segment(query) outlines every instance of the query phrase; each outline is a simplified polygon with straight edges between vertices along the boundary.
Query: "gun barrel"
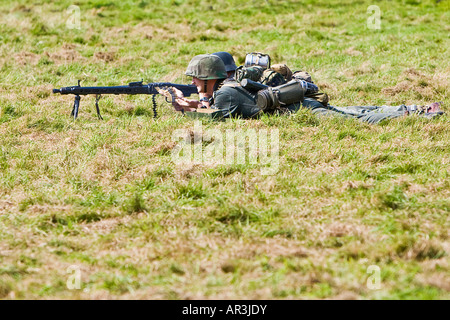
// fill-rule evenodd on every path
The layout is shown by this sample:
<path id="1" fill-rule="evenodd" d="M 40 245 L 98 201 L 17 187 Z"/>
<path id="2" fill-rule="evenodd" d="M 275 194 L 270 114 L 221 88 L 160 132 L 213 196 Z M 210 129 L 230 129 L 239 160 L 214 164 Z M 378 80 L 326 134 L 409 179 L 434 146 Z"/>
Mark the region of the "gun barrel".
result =
<path id="1" fill-rule="evenodd" d="M 54 93 L 59 93 L 65 95 L 69 94 L 82 95 L 88 95 L 92 94 L 93 95 L 114 94 L 118 95 L 119 94 L 131 94 L 129 95 L 138 94 L 149 94 L 147 84 L 142 86 L 121 86 L 99 87 L 81 87 L 79 86 L 65 87 L 58 89 L 53 90 Z"/>
<path id="2" fill-rule="evenodd" d="M 185 85 L 163 82 L 165 83 L 153 83 L 137 85 L 136 83 L 132 83 L 132 85 L 124 86 L 86 87 L 77 86 L 65 87 L 59 89 L 53 89 L 53 93 L 59 93 L 63 95 L 71 94 L 78 95 L 100 95 L 113 94 L 117 95 L 124 94 L 130 95 L 143 94 L 158 94 L 157 87 L 163 88 L 164 87 L 174 87 L 182 91 L 185 96 L 190 96 L 190 95 L 198 93 L 196 86 L 192 85 Z"/>

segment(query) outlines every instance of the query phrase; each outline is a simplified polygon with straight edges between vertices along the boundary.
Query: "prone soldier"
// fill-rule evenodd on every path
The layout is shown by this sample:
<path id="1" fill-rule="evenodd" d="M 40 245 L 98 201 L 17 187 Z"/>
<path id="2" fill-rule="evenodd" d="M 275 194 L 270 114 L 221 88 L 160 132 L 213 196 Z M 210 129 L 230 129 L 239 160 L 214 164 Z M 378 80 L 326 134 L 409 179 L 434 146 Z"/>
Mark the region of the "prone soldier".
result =
<path id="1" fill-rule="evenodd" d="M 439 103 L 434 103 L 429 106 L 420 107 L 403 105 L 399 106 L 366 106 L 336 107 L 328 105 L 328 96 L 318 92 L 318 88 L 313 83 L 309 74 L 303 71 L 292 72 L 286 65 L 275 65 L 270 68 L 270 58 L 265 60 L 260 56 L 257 64 L 237 68 L 230 54 L 221 53 L 198 55 L 192 59 L 188 66 L 185 74 L 192 77 L 200 96 L 200 101 L 186 99 L 180 90 L 174 89 L 176 98 L 171 101 L 177 111 L 197 111 L 198 109 L 209 108 L 213 109 L 213 118 L 222 118 L 239 117 L 244 119 L 258 117 L 262 112 L 271 113 L 279 111 L 296 112 L 301 106 L 309 109 L 315 114 L 322 116 L 334 115 L 346 117 L 353 117 L 369 123 L 375 124 L 385 119 L 395 118 L 415 113 L 423 115 L 429 118 L 442 114 Z M 250 54 L 245 61 L 250 60 L 254 54 Z M 223 60 L 227 63 L 229 68 L 227 74 L 227 68 Z M 259 64 L 265 65 L 265 69 Z"/>

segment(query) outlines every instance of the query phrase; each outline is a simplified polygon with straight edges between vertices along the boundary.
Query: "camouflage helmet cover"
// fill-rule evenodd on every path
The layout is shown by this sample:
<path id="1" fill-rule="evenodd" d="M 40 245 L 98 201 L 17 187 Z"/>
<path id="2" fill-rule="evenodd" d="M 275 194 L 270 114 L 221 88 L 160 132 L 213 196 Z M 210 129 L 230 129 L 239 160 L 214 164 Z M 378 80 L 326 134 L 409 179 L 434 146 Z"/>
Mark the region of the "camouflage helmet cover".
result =
<path id="1" fill-rule="evenodd" d="M 185 73 L 188 76 L 195 77 L 199 79 L 205 80 L 216 79 L 223 79 L 227 78 L 227 75 L 225 65 L 222 60 L 218 57 L 214 55 L 206 54 L 195 56 L 190 62 Z"/>
<path id="2" fill-rule="evenodd" d="M 237 68 L 235 61 L 233 57 L 230 53 L 226 52 L 217 52 L 211 54 L 217 56 L 224 62 L 225 66 L 227 72 L 231 71 L 235 71 Z"/>

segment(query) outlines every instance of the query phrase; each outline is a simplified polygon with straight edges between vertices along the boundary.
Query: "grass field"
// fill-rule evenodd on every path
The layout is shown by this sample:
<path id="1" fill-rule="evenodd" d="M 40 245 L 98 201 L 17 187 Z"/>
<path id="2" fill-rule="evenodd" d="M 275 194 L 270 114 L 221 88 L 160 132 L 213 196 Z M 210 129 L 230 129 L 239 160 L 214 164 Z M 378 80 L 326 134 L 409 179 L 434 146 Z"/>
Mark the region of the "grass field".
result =
<path id="1" fill-rule="evenodd" d="M 450 124 L 450 1 L 285 1 L 81 0 L 75 1 L 21 0 L 0 2 L 0 299 L 423 299 L 449 299 Z M 445 115 L 431 121 L 414 115 L 373 126 L 350 119 L 331 118 L 319 119 L 304 110 L 290 116 L 264 116 L 261 120 L 203 121 L 204 129 L 279 129 L 279 169 L 276 175 L 261 176 L 259 164 L 247 164 L 176 166 L 171 159 L 173 129 L 192 129 L 194 120 L 176 113 L 161 97 L 157 98 L 160 116 L 155 121 L 149 96 L 104 96 L 100 102 L 104 121 L 97 121 L 93 97 L 82 98 L 79 119 L 74 122 L 70 115 L 74 97 L 53 95 L 50 89 L 81 83 L 86 86 L 123 85 L 133 81 L 190 83 L 183 72 L 193 55 L 227 50 L 242 64 L 248 52 L 258 51 L 270 54 L 273 61 L 308 71 L 320 88 L 330 96 L 332 105 L 426 104 L 443 100 Z M 372 4 L 380 7 L 380 29 L 368 28 Z"/>

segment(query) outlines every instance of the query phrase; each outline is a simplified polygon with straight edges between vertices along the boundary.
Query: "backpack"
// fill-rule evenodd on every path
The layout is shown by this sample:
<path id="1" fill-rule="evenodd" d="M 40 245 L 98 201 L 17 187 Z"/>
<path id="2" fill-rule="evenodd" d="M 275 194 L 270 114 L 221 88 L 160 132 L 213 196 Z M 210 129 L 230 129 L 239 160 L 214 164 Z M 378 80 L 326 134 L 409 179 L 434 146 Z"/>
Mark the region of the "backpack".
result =
<path id="1" fill-rule="evenodd" d="M 307 82 L 314 83 L 312 80 L 311 76 L 308 72 L 304 71 L 295 71 L 292 76 L 292 78 L 300 80 L 303 80 Z"/>
<path id="2" fill-rule="evenodd" d="M 259 81 L 260 83 L 273 87 L 281 85 L 286 83 L 286 80 L 283 75 L 271 69 L 265 69 Z"/>
<path id="3" fill-rule="evenodd" d="M 270 69 L 271 69 L 279 73 L 284 77 L 286 81 L 290 81 L 292 80 L 292 76 L 293 74 L 289 67 L 285 64 L 274 64 L 276 65 L 272 65 Z"/>
<path id="4" fill-rule="evenodd" d="M 316 93 L 306 94 L 305 97 L 313 99 L 321 103 L 324 107 L 328 107 L 329 98 L 327 94 L 322 92 L 318 92 Z M 292 76 L 292 78 L 299 80 L 303 80 L 307 82 L 314 83 L 312 80 L 311 76 L 308 72 L 304 71 L 295 71 Z"/>
<path id="5" fill-rule="evenodd" d="M 259 81 L 263 74 L 263 68 L 259 66 L 255 66 L 247 67 L 241 66 L 236 69 L 235 73 L 235 77 L 236 81 L 240 83 L 243 79 L 250 79 L 250 80 L 259 82 Z"/>

